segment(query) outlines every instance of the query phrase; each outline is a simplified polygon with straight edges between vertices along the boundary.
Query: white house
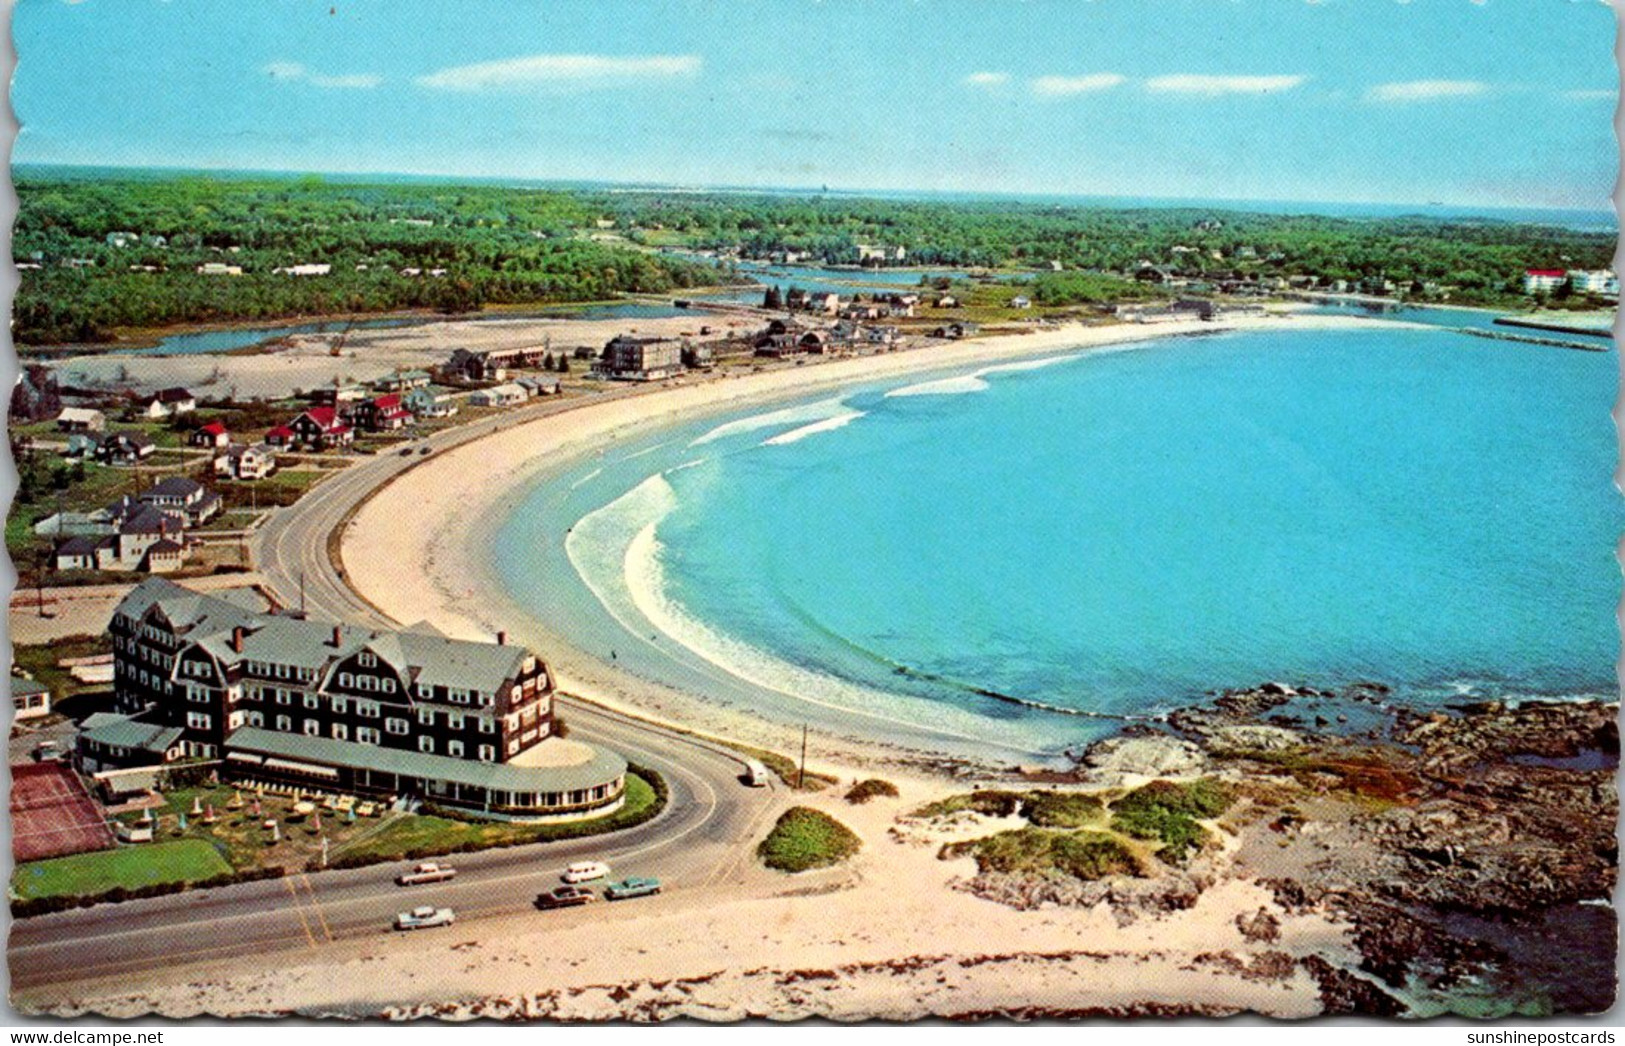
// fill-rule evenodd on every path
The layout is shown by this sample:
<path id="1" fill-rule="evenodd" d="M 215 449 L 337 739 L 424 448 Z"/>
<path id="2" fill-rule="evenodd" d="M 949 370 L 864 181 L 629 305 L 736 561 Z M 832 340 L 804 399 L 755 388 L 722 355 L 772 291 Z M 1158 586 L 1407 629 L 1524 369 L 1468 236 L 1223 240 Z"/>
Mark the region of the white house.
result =
<path id="1" fill-rule="evenodd" d="M 1568 275 L 1566 271 L 1561 269 L 1527 269 L 1525 277 L 1525 293 L 1531 294 L 1554 291 L 1567 279 Z"/>
<path id="2" fill-rule="evenodd" d="M 516 384 L 510 383 L 476 391 L 469 396 L 471 405 L 496 407 L 513 405 L 523 402 L 530 397 L 526 389 Z"/>
<path id="3" fill-rule="evenodd" d="M 243 275 L 243 268 L 238 265 L 231 265 L 219 262 L 206 262 L 196 267 L 197 274 L 208 275 L 220 275 L 239 276 Z"/>
<path id="4" fill-rule="evenodd" d="M 234 443 L 227 447 L 225 453 L 214 459 L 214 470 L 217 477 L 248 481 L 263 479 L 276 471 L 277 461 L 274 450 L 266 444 L 247 445 Z"/>
<path id="5" fill-rule="evenodd" d="M 197 404 L 195 397 L 186 388 L 173 387 L 160 390 L 147 402 L 144 412 L 148 418 L 156 419 L 175 416 L 196 410 Z"/>
<path id="6" fill-rule="evenodd" d="M 102 411 L 86 408 L 67 407 L 60 412 L 56 419 L 56 424 L 59 431 L 71 433 L 88 433 L 105 431 L 106 419 Z"/>
<path id="7" fill-rule="evenodd" d="M 1610 269 L 1600 270 L 1572 270 L 1567 273 L 1574 290 L 1585 293 L 1615 296 L 1619 295 L 1619 283 L 1616 273 Z"/>

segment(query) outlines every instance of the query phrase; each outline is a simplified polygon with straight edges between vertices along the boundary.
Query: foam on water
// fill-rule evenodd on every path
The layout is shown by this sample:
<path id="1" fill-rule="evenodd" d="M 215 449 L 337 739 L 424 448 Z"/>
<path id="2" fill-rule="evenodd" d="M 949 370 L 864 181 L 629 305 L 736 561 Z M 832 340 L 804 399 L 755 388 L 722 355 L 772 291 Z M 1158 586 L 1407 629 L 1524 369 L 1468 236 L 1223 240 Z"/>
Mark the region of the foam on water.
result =
<path id="1" fill-rule="evenodd" d="M 817 421 L 840 415 L 847 410 L 843 398 L 838 397 L 749 416 L 721 424 L 691 441 L 688 446 L 696 447 L 735 435 L 757 431 L 762 429 Z"/>
<path id="2" fill-rule="evenodd" d="M 1057 356 L 986 367 L 969 374 L 913 384 L 889 391 L 885 394 L 887 398 L 966 394 L 984 391 L 990 387 L 985 379 L 990 375 L 1005 373 L 1015 373 L 1037 370 L 1079 358 L 1076 354 Z"/>
<path id="3" fill-rule="evenodd" d="M 839 429 L 865 416 L 867 412 L 852 410 L 769 438 L 763 441 L 762 446 L 775 446 L 795 443 L 814 435 Z"/>

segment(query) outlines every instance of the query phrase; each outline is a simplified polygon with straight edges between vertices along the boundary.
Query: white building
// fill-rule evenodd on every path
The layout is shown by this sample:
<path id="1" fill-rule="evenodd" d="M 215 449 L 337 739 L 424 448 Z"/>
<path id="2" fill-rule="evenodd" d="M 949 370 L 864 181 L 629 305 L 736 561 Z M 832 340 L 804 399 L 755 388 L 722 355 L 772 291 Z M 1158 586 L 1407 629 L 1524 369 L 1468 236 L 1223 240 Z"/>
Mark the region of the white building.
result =
<path id="1" fill-rule="evenodd" d="M 1567 275 L 1575 291 L 1585 293 L 1615 296 L 1619 295 L 1619 282 L 1616 273 L 1610 269 L 1600 270 L 1570 270 Z"/>
<path id="2" fill-rule="evenodd" d="M 1525 293 L 1531 294 L 1540 293 L 1549 293 L 1555 290 L 1567 279 L 1568 275 L 1565 270 L 1557 269 L 1527 269 L 1525 277 Z"/>

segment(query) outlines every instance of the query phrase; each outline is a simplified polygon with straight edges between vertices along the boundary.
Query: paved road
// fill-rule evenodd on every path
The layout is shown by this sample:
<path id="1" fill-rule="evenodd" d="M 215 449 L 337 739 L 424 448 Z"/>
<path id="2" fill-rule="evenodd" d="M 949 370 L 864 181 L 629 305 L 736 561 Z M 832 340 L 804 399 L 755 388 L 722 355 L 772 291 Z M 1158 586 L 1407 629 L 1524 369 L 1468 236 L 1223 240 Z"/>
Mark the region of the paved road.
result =
<path id="1" fill-rule="evenodd" d="M 402 889 L 392 882 L 406 864 L 296 875 L 283 879 L 66 912 L 16 922 L 9 947 L 13 994 L 21 1004 L 43 1005 L 89 980 L 134 985 L 148 972 L 238 956 L 279 954 L 300 962 L 328 950 L 336 958 L 359 942 L 387 938 L 394 913 L 417 904 L 449 905 L 459 912 L 458 939 L 484 932 L 513 933 L 530 923 L 544 925 L 589 918 L 633 918 L 641 910 L 706 902 L 715 887 L 748 883 L 772 889 L 751 861 L 749 846 L 789 800 L 777 790 L 750 789 L 739 782 L 742 762 L 727 751 L 589 705 L 561 701 L 573 737 L 606 745 L 663 774 L 672 792 L 666 810 L 652 822 L 606 837 L 516 847 L 453 858 L 460 873 L 452 882 Z M 327 557 L 327 538 L 369 491 L 423 458 L 394 452 L 364 459 L 319 485 L 296 505 L 273 513 L 255 539 L 255 562 L 269 586 L 290 606 L 302 602 L 312 616 L 383 626 L 391 623 L 347 587 Z M 654 875 L 667 886 L 661 897 L 567 911 L 535 912 L 535 894 L 556 885 L 564 865 L 588 857 L 609 861 L 618 875 Z M 580 406 L 580 400 L 553 400 L 508 412 L 494 420 L 444 431 L 416 444 L 439 451 L 525 420 Z M 608 391 L 597 398 L 636 393 Z"/>

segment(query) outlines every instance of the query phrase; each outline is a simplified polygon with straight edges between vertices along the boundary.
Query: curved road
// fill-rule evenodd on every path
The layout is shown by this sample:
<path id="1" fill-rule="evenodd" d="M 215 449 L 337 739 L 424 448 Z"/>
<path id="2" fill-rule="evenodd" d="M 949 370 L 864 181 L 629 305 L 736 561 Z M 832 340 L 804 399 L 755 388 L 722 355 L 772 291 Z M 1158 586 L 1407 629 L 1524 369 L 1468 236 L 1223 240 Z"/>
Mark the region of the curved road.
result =
<path id="1" fill-rule="evenodd" d="M 606 836 L 494 850 L 451 858 L 460 875 L 446 883 L 400 888 L 392 880 L 408 863 L 317 873 L 31 918 L 14 922 L 8 952 L 14 1003 L 24 1008 L 79 994 L 94 981 L 113 991 L 138 987 L 149 979 L 171 981 L 175 966 L 282 952 L 287 961 L 310 961 L 325 951 L 336 962 L 359 943 L 380 943 L 395 913 L 421 903 L 451 906 L 458 912 L 458 940 L 469 922 L 483 935 L 511 934 L 582 919 L 628 919 L 639 911 L 708 903 L 711 887 L 773 889 L 772 880 L 754 867 L 748 847 L 787 802 L 777 790 L 749 789 L 740 783 L 741 759 L 727 750 L 580 702 L 565 702 L 573 736 L 610 747 L 664 775 L 670 790 L 668 805 L 658 817 L 643 825 Z M 255 537 L 255 565 L 286 606 L 303 605 L 312 616 L 383 627 L 397 626 L 349 589 L 326 555 L 328 538 L 372 490 L 424 458 L 388 452 L 363 459 L 320 484 L 292 507 L 275 510 Z M 654 875 L 667 887 L 660 897 L 565 911 L 536 912 L 534 896 L 555 885 L 564 866 L 583 857 L 608 861 L 617 875 Z M 552 400 L 507 412 L 497 419 L 454 428 L 411 444 L 442 451 L 523 421 L 584 405 L 582 400 Z M 596 396 L 591 402 L 640 391 L 619 387 Z"/>

